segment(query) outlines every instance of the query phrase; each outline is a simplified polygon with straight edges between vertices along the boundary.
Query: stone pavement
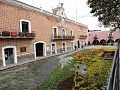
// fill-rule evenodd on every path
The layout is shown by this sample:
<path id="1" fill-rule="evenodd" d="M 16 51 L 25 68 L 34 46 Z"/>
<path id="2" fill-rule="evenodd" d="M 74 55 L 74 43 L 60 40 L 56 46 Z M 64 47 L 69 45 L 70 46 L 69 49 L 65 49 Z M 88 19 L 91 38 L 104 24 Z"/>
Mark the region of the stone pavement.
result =
<path id="1" fill-rule="evenodd" d="M 44 60 L 44 59 L 56 56 L 58 56 L 58 58 L 62 58 L 66 56 L 67 55 L 69 55 L 76 52 L 86 49 L 96 48 L 97 47 L 97 48 L 106 47 L 111 47 L 109 46 L 104 46 L 100 45 L 98 46 L 87 46 L 82 49 L 81 48 L 73 51 L 61 53 L 48 56 L 44 57 L 42 57 L 35 59 L 21 62 L 15 64 L 11 64 L 3 67 L 0 67 L 0 71 L 3 70 L 13 67 L 14 67 L 24 64 L 29 63 L 40 60 Z"/>

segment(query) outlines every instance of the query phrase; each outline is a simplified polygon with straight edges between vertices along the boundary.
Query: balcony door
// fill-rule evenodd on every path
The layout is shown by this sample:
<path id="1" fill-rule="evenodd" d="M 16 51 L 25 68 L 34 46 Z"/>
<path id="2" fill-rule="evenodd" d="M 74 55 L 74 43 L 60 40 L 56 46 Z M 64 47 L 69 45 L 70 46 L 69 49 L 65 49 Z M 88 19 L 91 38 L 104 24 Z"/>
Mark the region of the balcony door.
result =
<path id="1" fill-rule="evenodd" d="M 58 36 L 58 31 L 57 27 L 53 27 L 52 34 L 53 34 L 53 38 L 55 38 L 55 36 Z"/>
<path id="2" fill-rule="evenodd" d="M 64 29 L 62 29 L 62 37 L 65 38 L 66 34 L 66 30 Z"/>
<path id="3" fill-rule="evenodd" d="M 31 22 L 27 20 L 20 20 L 20 28 L 21 32 L 27 33 L 25 32 L 27 32 L 31 33 Z"/>

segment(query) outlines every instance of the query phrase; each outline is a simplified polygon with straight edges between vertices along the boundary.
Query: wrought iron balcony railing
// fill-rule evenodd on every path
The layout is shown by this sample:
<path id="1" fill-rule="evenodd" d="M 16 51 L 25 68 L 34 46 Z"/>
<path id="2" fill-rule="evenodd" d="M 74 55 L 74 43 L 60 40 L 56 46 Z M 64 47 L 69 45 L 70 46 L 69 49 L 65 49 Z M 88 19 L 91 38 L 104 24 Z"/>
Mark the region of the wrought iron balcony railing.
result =
<path id="1" fill-rule="evenodd" d="M 8 39 L 19 38 L 20 39 L 25 38 L 29 38 L 33 39 L 35 37 L 35 33 L 34 32 L 30 33 L 26 32 L 11 32 L 7 31 L 3 31 L 1 32 L 0 33 L 0 39 L 4 38 L 5 39 L 10 38 Z"/>
<path id="2" fill-rule="evenodd" d="M 60 36 L 53 36 L 52 40 L 71 40 L 75 39 L 75 36 L 62 36 L 58 35 Z"/>

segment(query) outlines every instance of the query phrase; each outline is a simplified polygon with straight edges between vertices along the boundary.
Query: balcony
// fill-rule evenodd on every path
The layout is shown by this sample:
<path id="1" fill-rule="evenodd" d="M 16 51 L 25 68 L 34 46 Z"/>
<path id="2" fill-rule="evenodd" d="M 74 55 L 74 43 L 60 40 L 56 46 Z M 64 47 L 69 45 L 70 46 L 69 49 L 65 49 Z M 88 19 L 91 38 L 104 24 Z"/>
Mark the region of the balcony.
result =
<path id="1" fill-rule="evenodd" d="M 79 35 L 79 39 L 86 39 L 87 37 L 87 35 Z"/>
<path id="2" fill-rule="evenodd" d="M 34 32 L 30 33 L 26 32 L 11 32 L 7 31 L 3 31 L 1 32 L 0 33 L 0 39 L 8 39 L 6 38 L 11 39 L 15 39 L 13 38 L 20 39 L 33 39 L 35 37 L 35 33 Z"/>
<path id="3" fill-rule="evenodd" d="M 75 36 L 55 36 L 51 39 L 54 40 L 71 40 L 75 39 Z"/>

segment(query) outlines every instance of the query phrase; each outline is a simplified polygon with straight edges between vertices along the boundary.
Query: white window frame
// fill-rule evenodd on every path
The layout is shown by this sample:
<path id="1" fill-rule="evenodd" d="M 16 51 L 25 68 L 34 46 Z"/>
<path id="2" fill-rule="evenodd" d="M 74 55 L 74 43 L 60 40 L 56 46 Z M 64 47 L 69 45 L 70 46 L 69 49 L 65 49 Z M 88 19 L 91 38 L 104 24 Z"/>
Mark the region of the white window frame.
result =
<path id="1" fill-rule="evenodd" d="M 5 59 L 5 55 L 4 50 L 8 48 L 13 48 L 13 53 L 14 59 L 14 63 L 17 63 L 17 55 L 16 50 L 16 46 L 6 46 L 2 48 L 2 56 L 3 62 L 3 66 L 6 66 Z"/>
<path id="2" fill-rule="evenodd" d="M 63 49 L 63 43 L 65 43 L 65 53 L 67 51 L 66 46 L 66 42 L 62 42 L 62 51 Z"/>
<path id="3" fill-rule="evenodd" d="M 38 41 L 34 43 L 34 52 L 35 60 L 37 58 L 36 55 L 36 44 L 39 43 L 43 43 L 43 56 L 46 56 L 46 45 L 48 45 L 44 42 L 42 41 Z"/>
<path id="4" fill-rule="evenodd" d="M 51 45 L 51 55 L 52 53 L 52 44 L 55 44 L 55 54 L 57 54 L 57 49 L 56 42 L 52 42 Z"/>
<path id="5" fill-rule="evenodd" d="M 52 36 L 54 39 L 54 28 L 56 28 L 56 32 L 58 37 L 58 28 L 55 26 L 53 26 L 52 29 Z"/>
<path id="6" fill-rule="evenodd" d="M 65 32 L 65 37 L 66 35 L 66 29 L 64 28 L 62 28 L 62 37 L 63 35 L 63 29 Z"/>
<path id="7" fill-rule="evenodd" d="M 22 32 L 22 21 L 28 22 L 28 26 L 29 25 L 28 27 L 30 29 L 28 30 L 30 34 L 31 32 L 31 22 L 28 20 L 21 19 L 20 22 L 20 32 Z"/>

